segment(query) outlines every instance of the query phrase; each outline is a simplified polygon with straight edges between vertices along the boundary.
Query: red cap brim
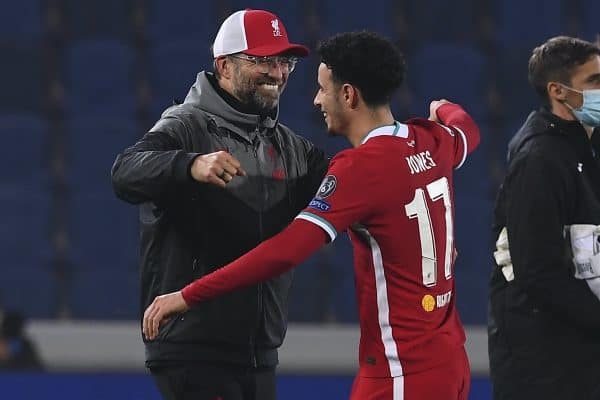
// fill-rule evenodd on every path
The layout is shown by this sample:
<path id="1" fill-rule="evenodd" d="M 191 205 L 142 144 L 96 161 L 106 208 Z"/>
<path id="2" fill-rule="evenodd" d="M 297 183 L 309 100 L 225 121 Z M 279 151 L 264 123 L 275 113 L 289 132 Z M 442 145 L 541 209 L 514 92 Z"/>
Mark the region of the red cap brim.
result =
<path id="1" fill-rule="evenodd" d="M 306 46 L 295 44 L 289 43 L 291 44 L 283 45 L 279 44 L 273 45 L 273 44 L 255 47 L 255 48 L 244 51 L 244 53 L 249 55 L 262 57 L 265 56 L 279 55 L 284 53 L 300 57 L 305 57 L 309 55 L 309 50 Z"/>

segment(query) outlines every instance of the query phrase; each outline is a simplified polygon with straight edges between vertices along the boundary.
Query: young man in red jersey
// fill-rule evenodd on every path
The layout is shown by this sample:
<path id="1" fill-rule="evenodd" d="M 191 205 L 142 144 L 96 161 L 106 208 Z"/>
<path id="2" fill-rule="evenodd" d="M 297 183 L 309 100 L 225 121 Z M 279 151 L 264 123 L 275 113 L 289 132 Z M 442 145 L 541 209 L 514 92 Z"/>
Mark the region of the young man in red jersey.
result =
<path id="1" fill-rule="evenodd" d="M 329 133 L 346 137 L 353 146 L 334 157 L 322 185 L 308 207 L 283 231 L 230 264 L 188 285 L 181 291 L 157 297 L 145 312 L 143 327 L 145 337 L 153 338 L 166 317 L 232 289 L 261 281 L 291 269 L 346 229 L 354 247 L 354 265 L 361 331 L 359 358 L 360 368 L 352 390 L 351 399 L 437 400 L 442 399 L 467 399 L 470 384 L 469 367 L 464 348 L 465 334 L 455 306 L 453 268 L 455 254 L 452 174 L 479 143 L 479 131 L 471 117 L 458 105 L 443 100 L 431 102 L 429 119 L 412 119 L 405 123 L 396 122 L 389 107 L 390 97 L 403 81 L 405 70 L 402 54 L 387 40 L 368 31 L 336 35 L 319 45 L 321 61 L 318 71 L 319 90 L 313 103 L 322 110 Z"/>

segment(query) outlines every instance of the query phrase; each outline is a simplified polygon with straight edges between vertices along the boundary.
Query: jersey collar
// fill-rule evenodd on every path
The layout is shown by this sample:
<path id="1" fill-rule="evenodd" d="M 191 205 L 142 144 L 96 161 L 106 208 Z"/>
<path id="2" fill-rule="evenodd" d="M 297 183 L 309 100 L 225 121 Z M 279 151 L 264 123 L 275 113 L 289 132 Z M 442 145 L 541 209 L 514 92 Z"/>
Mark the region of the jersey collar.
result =
<path id="1" fill-rule="evenodd" d="M 366 143 L 370 139 L 374 137 L 381 136 L 396 136 L 404 138 L 408 137 L 408 126 L 397 121 L 395 121 L 393 125 L 388 125 L 377 128 L 367 133 L 367 134 L 360 143 L 362 144 Z"/>

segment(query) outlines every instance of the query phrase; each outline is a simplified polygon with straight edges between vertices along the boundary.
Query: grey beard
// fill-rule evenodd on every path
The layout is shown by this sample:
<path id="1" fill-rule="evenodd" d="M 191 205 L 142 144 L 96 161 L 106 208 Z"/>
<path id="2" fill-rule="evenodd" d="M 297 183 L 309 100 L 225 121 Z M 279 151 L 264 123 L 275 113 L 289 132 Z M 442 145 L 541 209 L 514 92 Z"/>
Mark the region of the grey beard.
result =
<path id="1" fill-rule="evenodd" d="M 277 106 L 279 98 L 274 99 L 270 99 L 263 96 L 256 91 L 248 92 L 239 92 L 239 90 L 236 94 L 238 98 L 242 99 L 243 103 L 244 103 L 252 109 L 256 110 L 258 114 L 267 114 Z"/>
<path id="2" fill-rule="evenodd" d="M 268 99 L 256 92 L 254 92 L 251 97 L 250 102 L 251 106 L 263 113 L 271 112 L 270 111 L 277 106 L 279 98 L 273 99 Z"/>

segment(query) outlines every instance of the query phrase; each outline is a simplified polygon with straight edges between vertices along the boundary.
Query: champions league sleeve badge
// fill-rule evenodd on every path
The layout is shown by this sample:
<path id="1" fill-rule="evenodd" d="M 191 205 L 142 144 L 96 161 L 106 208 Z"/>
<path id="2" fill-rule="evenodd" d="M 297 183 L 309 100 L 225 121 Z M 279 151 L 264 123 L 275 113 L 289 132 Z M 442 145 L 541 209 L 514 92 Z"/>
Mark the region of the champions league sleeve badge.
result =
<path id="1" fill-rule="evenodd" d="M 337 182 L 337 178 L 333 175 L 327 175 L 324 179 L 316 194 L 315 198 L 323 199 L 328 197 L 333 194 L 336 188 Z"/>
<path id="2" fill-rule="evenodd" d="M 337 178 L 333 175 L 327 175 L 322 182 L 313 200 L 309 203 L 308 207 L 315 209 L 319 211 L 324 212 L 328 211 L 332 207 L 329 203 L 323 200 L 333 194 L 336 188 L 337 182 Z"/>

